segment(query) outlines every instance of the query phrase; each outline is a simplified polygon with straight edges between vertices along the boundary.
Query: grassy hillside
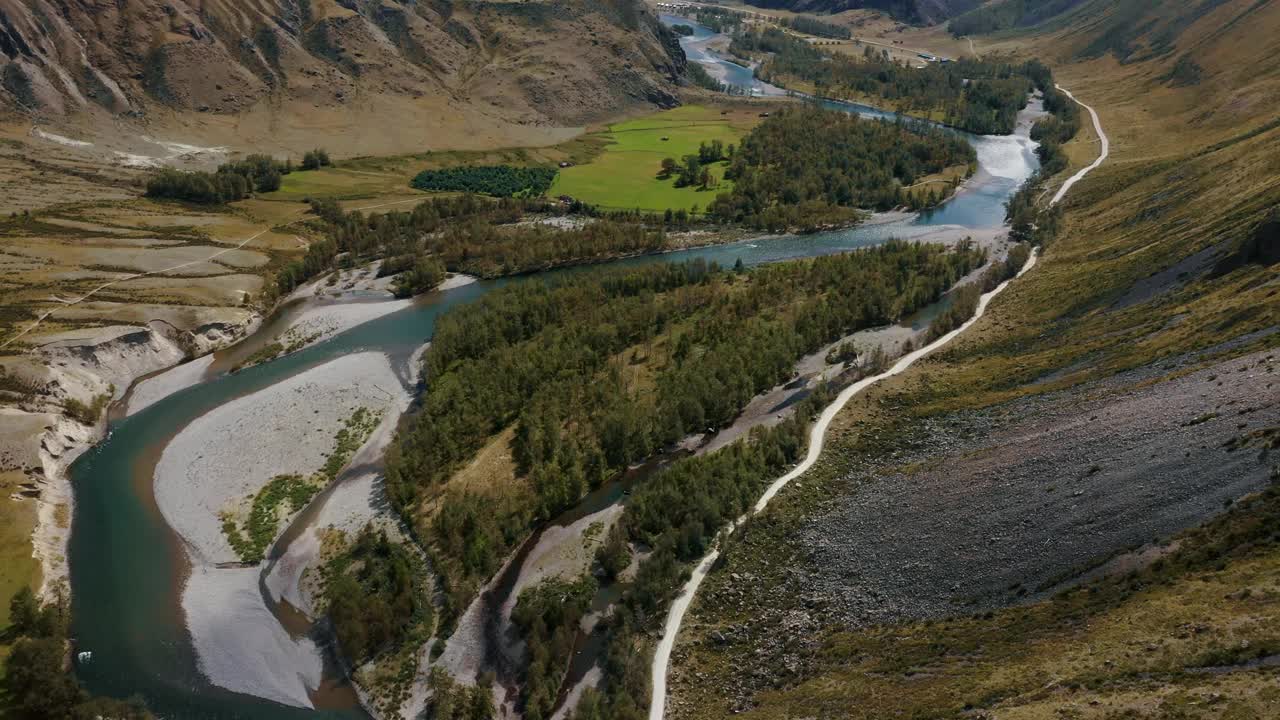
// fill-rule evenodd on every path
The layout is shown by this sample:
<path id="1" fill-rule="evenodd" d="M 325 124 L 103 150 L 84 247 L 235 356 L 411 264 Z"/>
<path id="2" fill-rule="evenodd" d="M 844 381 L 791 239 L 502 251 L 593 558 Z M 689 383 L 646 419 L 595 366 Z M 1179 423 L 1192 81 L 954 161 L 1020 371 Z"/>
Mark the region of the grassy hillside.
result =
<path id="1" fill-rule="evenodd" d="M 1087 3 L 1065 25 L 1002 41 L 1052 59 L 1060 82 L 1098 110 L 1111 141 L 1111 159 L 1067 195 L 1063 227 L 1034 271 L 1015 284 L 955 346 L 868 393 L 838 418 L 818 468 L 730 546 L 724 567 L 707 579 L 677 648 L 673 679 L 675 717 L 718 717 L 748 710 L 748 717 L 1267 718 L 1280 713 L 1275 623 L 1280 557 L 1275 541 L 1275 440 L 1280 424 L 1275 377 L 1280 332 L 1280 280 L 1273 213 L 1280 204 L 1280 126 L 1274 121 L 1280 87 L 1271 58 L 1280 50 L 1280 7 L 1243 0 L 1199 5 Z M 1086 132 L 1066 148 L 1075 168 L 1096 157 L 1096 138 Z M 1198 80 L 1186 80 L 1187 61 L 1199 67 Z"/>

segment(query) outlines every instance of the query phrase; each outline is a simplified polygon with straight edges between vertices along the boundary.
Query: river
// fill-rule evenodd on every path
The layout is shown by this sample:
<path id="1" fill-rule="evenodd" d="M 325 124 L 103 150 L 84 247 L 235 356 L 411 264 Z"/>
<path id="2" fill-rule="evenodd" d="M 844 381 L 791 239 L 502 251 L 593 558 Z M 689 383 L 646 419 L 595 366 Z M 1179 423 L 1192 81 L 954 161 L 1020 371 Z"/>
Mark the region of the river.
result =
<path id="1" fill-rule="evenodd" d="M 153 469 L 161 452 L 180 429 L 215 408 L 335 358 L 362 351 L 385 351 L 393 360 L 399 375 L 406 378 L 409 355 L 431 337 L 436 319 L 457 305 L 468 303 L 509 282 L 525 282 L 527 278 L 480 282 L 426 296 L 406 309 L 349 330 L 305 350 L 230 375 L 222 371 L 131 416 L 113 421 L 106 439 L 85 454 L 70 468 L 75 500 L 69 559 L 73 609 L 73 633 L 79 648 L 94 651 L 93 661 L 78 668 L 79 676 L 91 692 L 119 697 L 141 696 L 158 715 L 175 719 L 365 717 L 339 673 L 330 668 L 325 685 L 311 694 L 318 710 L 296 708 L 215 687 L 202 675 L 178 599 L 189 569 L 184 548 L 155 505 Z M 1004 201 L 1038 166 L 1024 127 L 1017 136 L 982 137 L 961 133 L 977 149 L 979 170 L 956 197 L 936 210 L 903 220 L 796 237 L 776 237 L 616 261 L 609 266 L 678 262 L 699 258 L 730 267 L 740 259 L 746 266 L 848 251 L 876 244 L 892 237 L 915 238 L 947 225 L 989 229 L 1003 224 Z M 724 63 L 724 72 L 742 80 L 742 67 L 723 60 L 706 47 L 708 28 L 680 20 L 695 27 L 695 37 L 682 40 L 690 56 L 706 62 Z M 827 103 L 847 111 L 879 117 L 887 114 L 864 106 Z M 254 428 L 244 428 L 244 442 L 253 442 Z"/>

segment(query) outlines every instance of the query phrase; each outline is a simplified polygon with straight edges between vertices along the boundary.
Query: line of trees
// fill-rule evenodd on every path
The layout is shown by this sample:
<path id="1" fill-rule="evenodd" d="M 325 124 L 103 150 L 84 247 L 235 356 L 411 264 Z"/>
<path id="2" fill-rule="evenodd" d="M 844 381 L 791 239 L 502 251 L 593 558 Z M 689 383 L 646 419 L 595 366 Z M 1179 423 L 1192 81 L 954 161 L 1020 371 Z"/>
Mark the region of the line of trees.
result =
<path id="1" fill-rule="evenodd" d="M 789 19 L 785 18 L 780 19 L 781 23 L 799 32 L 815 36 L 836 39 L 850 39 L 852 35 L 850 28 L 822 21 L 815 17 L 808 15 L 798 15 Z"/>
<path id="2" fill-rule="evenodd" d="M 1041 164 L 1041 173 L 1047 176 L 1051 176 L 1066 168 L 1068 161 L 1060 146 L 1075 136 L 1079 130 L 1081 119 L 1079 105 L 1049 83 L 1042 91 L 1044 108 L 1050 114 L 1034 123 L 1029 136 L 1040 144 L 1036 151 Z"/>
<path id="3" fill-rule="evenodd" d="M 768 483 L 801 457 L 805 447 L 806 430 L 813 416 L 832 398 L 829 391 L 821 390 L 800 403 L 793 416 L 771 428 L 756 428 L 747 439 L 733 444 L 716 453 L 678 460 L 638 489 L 618 524 L 631 540 L 653 548 L 605 622 L 606 641 L 600 690 L 587 690 L 572 714 L 575 720 L 644 719 L 648 703 L 652 632 L 660 626 L 663 613 L 688 578 L 692 565 L 702 557 L 721 528 L 748 509 Z"/>
<path id="4" fill-rule="evenodd" d="M 959 136 L 924 124 L 870 120 L 848 113 L 812 105 L 779 111 L 754 128 L 742 141 L 724 174 L 735 182 L 732 192 L 720 195 L 707 209 L 718 220 L 778 231 L 794 227 L 812 229 L 826 224 L 857 219 L 856 208 L 890 209 L 910 202 L 902 189 L 920 177 L 956 165 L 973 166 L 977 161 L 973 148 Z"/>
<path id="5" fill-rule="evenodd" d="M 695 62 L 688 62 L 686 66 L 686 75 L 694 85 L 702 88 L 716 92 L 726 92 L 728 86 L 712 76 L 701 63 Z"/>
<path id="6" fill-rule="evenodd" d="M 1057 206 L 1048 206 L 1042 202 L 1047 193 L 1046 183 L 1050 178 L 1066 169 L 1069 161 L 1062 146 L 1077 134 L 1081 123 L 1081 113 L 1078 105 L 1055 87 L 1049 70 L 1038 62 L 1032 61 L 1033 76 L 1044 97 L 1044 108 L 1050 113 L 1032 126 L 1031 137 L 1039 142 L 1037 153 L 1041 166 L 1006 203 L 1006 223 L 1010 225 L 1010 239 L 1032 245 L 1043 245 L 1057 235 L 1061 220 L 1061 209 Z"/>
<path id="7" fill-rule="evenodd" d="M 543 167 L 520 167 L 503 164 L 491 166 L 466 166 L 421 171 L 411 182 L 412 186 L 421 190 L 462 192 L 484 194 L 499 197 L 537 197 L 545 194 L 550 188 L 558 173 L 558 169 Z"/>
<path id="8" fill-rule="evenodd" d="M 222 164 L 214 173 L 165 169 L 153 174 L 147 181 L 146 196 L 152 198 L 181 200 L 201 204 L 223 204 L 243 199 L 254 193 L 272 192 L 280 188 L 283 176 L 291 173 L 293 169 L 292 160 L 279 161 L 268 155 L 257 154 L 248 156 L 244 160 Z"/>
<path id="9" fill-rule="evenodd" d="M 1030 256 L 1030 247 L 1024 243 L 1018 243 L 1012 246 L 1007 256 L 1004 260 L 994 264 L 975 282 L 967 284 L 952 291 L 952 303 L 932 320 L 926 334 L 925 343 L 931 343 L 962 325 L 975 315 L 981 295 L 993 290 L 1003 282 L 1016 276 Z"/>

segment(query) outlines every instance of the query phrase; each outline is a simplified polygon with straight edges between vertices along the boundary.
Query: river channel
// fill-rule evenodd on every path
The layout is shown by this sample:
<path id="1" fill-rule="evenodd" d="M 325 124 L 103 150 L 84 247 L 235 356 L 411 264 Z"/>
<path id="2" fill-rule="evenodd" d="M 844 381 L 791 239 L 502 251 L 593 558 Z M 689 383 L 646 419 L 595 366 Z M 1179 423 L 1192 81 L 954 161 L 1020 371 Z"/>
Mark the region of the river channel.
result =
<path id="1" fill-rule="evenodd" d="M 232 374 L 220 372 L 129 417 L 113 421 L 106 439 L 83 455 L 70 469 L 76 499 L 69 553 L 75 638 L 80 649 L 93 650 L 93 661 L 78 668 L 80 678 L 92 692 L 119 697 L 141 696 L 158 716 L 172 718 L 268 718 L 365 717 L 340 674 L 329 667 L 323 688 L 315 688 L 311 699 L 318 709 L 302 709 L 217 687 L 203 676 L 179 600 L 189 569 L 185 547 L 158 510 L 153 487 L 156 460 L 178 431 L 216 408 L 339 357 L 369 350 L 388 354 L 399 376 L 407 379 L 409 356 L 432 336 L 435 320 L 455 306 L 473 301 L 501 285 L 549 275 L 480 282 L 425 296 L 408 308 L 364 324 L 294 354 Z M 939 208 L 917 216 L 839 231 L 761 239 L 611 262 L 610 267 L 702 259 L 730 267 L 740 260 L 746 266 L 850 251 L 895 238 L 910 239 L 950 225 L 976 229 L 998 227 L 1003 223 L 1005 201 L 1037 167 L 1033 145 L 1022 127 L 1017 135 L 994 137 L 962 134 L 978 151 L 978 171 L 957 196 Z M 695 35 L 681 40 L 691 60 L 720 64 L 725 81 L 771 93 L 750 76 L 751 70 L 718 57 L 709 47 L 710 29 L 680 18 L 695 28 Z M 861 106 L 828 102 L 829 106 L 874 117 L 889 117 L 885 112 Z M 245 427 L 242 442 L 252 443 L 255 429 Z"/>

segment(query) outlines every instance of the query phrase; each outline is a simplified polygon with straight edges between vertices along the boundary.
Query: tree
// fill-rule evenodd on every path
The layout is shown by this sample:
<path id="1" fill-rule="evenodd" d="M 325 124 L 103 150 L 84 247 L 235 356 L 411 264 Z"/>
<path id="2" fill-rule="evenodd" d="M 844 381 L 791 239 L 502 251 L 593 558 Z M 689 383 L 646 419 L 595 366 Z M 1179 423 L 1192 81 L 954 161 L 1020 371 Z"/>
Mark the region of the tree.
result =
<path id="1" fill-rule="evenodd" d="M 278 191 L 281 185 L 281 173 L 275 169 L 271 169 L 265 173 L 256 177 L 256 192 L 263 193 Z"/>
<path id="2" fill-rule="evenodd" d="M 611 528 L 604 542 L 597 552 L 596 557 L 607 579 L 616 579 L 621 572 L 630 564 L 630 550 L 625 531 L 620 523 L 615 523 Z"/>
<path id="3" fill-rule="evenodd" d="M 73 707 L 81 700 L 81 693 L 73 678 L 63 667 L 65 644 L 61 638 L 23 638 L 14 644 L 6 664 L 4 685 L 17 717 L 43 720 L 49 718 L 64 718 L 69 716 Z"/>
<path id="4" fill-rule="evenodd" d="M 301 165 L 301 169 L 306 170 L 313 170 L 331 165 L 331 160 L 326 150 L 317 148 L 305 154 Z"/>
<path id="5" fill-rule="evenodd" d="M 697 155 L 687 155 L 683 157 L 683 162 L 678 171 L 679 175 L 675 184 L 678 187 L 685 187 L 693 185 L 697 183 L 702 171 L 702 165 Z"/>
<path id="6" fill-rule="evenodd" d="M 672 158 L 668 157 L 663 159 L 661 162 L 661 169 L 658 175 L 658 178 L 663 180 L 668 179 L 674 175 L 678 169 L 678 163 Z"/>
<path id="7" fill-rule="evenodd" d="M 41 615 L 39 603 L 30 587 L 23 587 L 13 597 L 10 602 L 10 620 L 12 632 L 20 636 L 33 634 L 36 630 Z"/>

